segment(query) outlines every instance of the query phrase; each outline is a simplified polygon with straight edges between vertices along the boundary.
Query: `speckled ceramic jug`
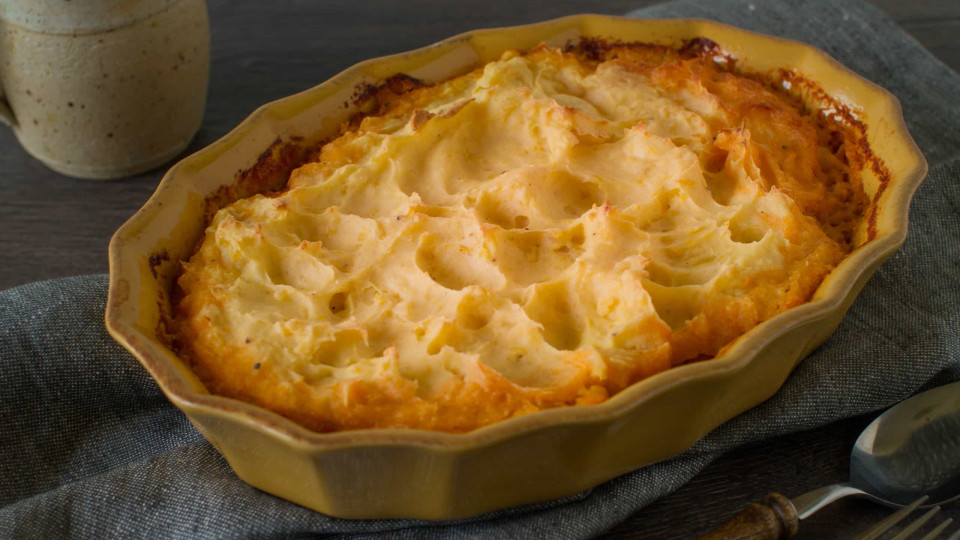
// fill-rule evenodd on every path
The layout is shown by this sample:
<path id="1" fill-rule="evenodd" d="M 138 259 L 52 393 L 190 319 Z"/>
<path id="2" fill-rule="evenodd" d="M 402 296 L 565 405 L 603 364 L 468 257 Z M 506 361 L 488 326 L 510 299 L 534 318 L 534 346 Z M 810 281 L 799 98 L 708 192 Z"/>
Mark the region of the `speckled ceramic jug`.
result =
<path id="1" fill-rule="evenodd" d="M 159 166 L 182 152 L 199 128 L 206 100 L 209 66 L 209 29 L 205 0 L 0 0 L 0 81 L 4 95 L 0 101 L 0 119 L 11 127 L 25 150 L 51 168 L 66 175 L 94 179 L 110 179 L 133 175 Z"/>

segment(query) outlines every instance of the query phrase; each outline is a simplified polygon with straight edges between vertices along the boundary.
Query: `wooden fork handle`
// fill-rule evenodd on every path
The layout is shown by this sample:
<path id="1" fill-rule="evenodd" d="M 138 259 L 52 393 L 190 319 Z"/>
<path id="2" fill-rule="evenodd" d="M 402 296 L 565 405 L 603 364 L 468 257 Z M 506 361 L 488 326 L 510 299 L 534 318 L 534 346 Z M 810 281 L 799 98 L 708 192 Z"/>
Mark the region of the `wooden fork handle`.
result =
<path id="1" fill-rule="evenodd" d="M 796 510 L 789 499 L 777 493 L 772 493 L 766 496 L 762 503 L 750 503 L 743 510 L 728 521 L 709 532 L 697 538 L 697 540 L 776 540 L 792 538 L 798 532 L 799 520 Z"/>

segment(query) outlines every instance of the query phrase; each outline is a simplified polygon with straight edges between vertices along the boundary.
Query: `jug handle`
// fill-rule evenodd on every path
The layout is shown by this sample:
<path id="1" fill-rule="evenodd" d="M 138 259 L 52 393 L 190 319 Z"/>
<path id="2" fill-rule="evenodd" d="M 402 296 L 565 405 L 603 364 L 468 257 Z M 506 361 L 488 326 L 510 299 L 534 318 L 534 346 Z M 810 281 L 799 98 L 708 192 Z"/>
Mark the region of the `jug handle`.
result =
<path id="1" fill-rule="evenodd" d="M 0 122 L 12 128 L 17 126 L 17 122 L 15 116 L 10 108 L 3 90 L 2 85 L 0 85 Z"/>

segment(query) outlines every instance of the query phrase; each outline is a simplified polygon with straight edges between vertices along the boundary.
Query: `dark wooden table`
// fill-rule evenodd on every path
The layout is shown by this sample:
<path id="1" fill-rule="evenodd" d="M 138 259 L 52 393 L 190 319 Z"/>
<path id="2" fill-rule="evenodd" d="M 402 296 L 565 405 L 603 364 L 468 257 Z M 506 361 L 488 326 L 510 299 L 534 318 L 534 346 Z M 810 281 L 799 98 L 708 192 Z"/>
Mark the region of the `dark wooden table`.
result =
<path id="1" fill-rule="evenodd" d="M 582 12 L 620 14 L 656 2 L 651 0 L 484 0 L 456 1 L 329 0 L 313 4 L 292 0 L 258 3 L 233 0 L 208 0 L 212 34 L 212 61 L 209 99 L 203 126 L 187 152 L 192 152 L 219 138 L 262 103 L 303 90 L 361 60 L 419 47 L 469 29 L 527 23 Z M 163 168 L 124 181 L 98 182 L 74 180 L 52 172 L 23 152 L 9 130 L 0 131 L 0 289 L 47 278 L 107 271 L 106 251 L 110 235 L 147 200 L 164 172 Z M 847 479 L 847 457 L 858 432 L 872 419 L 870 415 L 736 449 L 713 463 L 680 490 L 640 511 L 607 533 L 609 537 L 643 539 L 688 537 L 703 531 L 771 490 L 793 496 L 813 488 Z M 936 56 L 955 69 L 960 69 L 960 3 L 955 0 L 900 1 L 874 0 Z M 805 521 L 798 539 L 849 538 L 890 512 L 868 502 L 852 500 L 838 502 Z M 960 509 L 954 506 L 945 512 L 960 521 Z"/>

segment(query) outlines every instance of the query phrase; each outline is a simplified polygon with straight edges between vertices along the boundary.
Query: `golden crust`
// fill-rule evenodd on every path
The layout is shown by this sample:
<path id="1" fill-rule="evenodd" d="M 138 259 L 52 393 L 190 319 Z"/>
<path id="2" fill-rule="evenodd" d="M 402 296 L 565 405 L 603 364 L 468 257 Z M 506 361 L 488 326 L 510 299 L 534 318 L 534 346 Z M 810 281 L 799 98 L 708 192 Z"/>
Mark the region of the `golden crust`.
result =
<path id="1" fill-rule="evenodd" d="M 735 73 L 704 41 L 679 49 L 651 45 L 586 42 L 565 52 L 541 46 L 525 54 L 514 53 L 463 76 L 428 87 L 401 76 L 362 95 L 365 114 L 346 124 L 340 137 L 324 145 L 315 159 L 292 172 L 285 191 L 241 200 L 218 211 L 178 282 L 181 293 L 174 314 L 180 347 L 210 391 L 262 405 L 317 431 L 393 427 L 465 432 L 506 418 L 548 408 L 599 403 L 634 382 L 684 362 L 711 357 L 758 323 L 807 300 L 849 249 L 867 203 L 842 125 L 829 123 L 758 78 Z"/>

